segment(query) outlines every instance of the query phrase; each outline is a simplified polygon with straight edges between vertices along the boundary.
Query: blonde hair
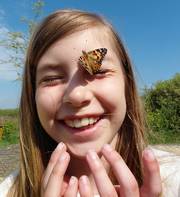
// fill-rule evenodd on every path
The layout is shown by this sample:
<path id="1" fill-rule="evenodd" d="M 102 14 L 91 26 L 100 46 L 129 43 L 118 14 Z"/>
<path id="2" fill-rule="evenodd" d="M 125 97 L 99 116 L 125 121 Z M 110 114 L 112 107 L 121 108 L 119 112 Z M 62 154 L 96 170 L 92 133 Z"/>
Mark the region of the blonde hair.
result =
<path id="1" fill-rule="evenodd" d="M 43 172 L 47 165 L 51 153 L 54 149 L 57 143 L 46 134 L 40 123 L 36 109 L 35 96 L 36 87 L 35 86 L 37 65 L 39 60 L 48 48 L 56 41 L 75 32 L 94 27 L 100 27 L 106 30 L 110 39 L 112 39 L 112 44 L 115 48 L 118 56 L 123 66 L 123 70 L 125 78 L 125 92 L 127 108 L 127 112 L 123 123 L 119 131 L 119 136 L 116 148 L 121 155 L 136 178 L 140 186 L 142 183 L 142 170 L 141 157 L 144 146 L 144 127 L 142 115 L 134 77 L 130 60 L 124 47 L 119 37 L 108 22 L 98 15 L 77 10 L 59 10 L 45 18 L 36 30 L 31 39 L 27 53 L 24 72 L 21 98 L 20 105 L 20 123 L 21 127 L 20 132 L 20 148 L 21 152 L 20 171 L 15 183 L 12 188 L 15 192 L 10 196 L 16 196 L 20 197 L 31 196 L 36 197 L 40 196 L 41 180 Z M 116 181 L 112 173 L 111 172 L 110 176 L 114 183 Z"/>

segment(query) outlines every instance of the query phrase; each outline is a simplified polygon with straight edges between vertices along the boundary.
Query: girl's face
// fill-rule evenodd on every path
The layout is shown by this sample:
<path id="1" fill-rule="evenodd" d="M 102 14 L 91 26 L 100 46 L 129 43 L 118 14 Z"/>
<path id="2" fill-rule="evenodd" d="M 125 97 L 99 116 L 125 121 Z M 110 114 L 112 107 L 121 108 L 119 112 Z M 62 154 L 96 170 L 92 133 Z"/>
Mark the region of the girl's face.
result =
<path id="1" fill-rule="evenodd" d="M 102 35 L 96 28 L 91 28 L 86 30 L 74 33 L 54 43 L 43 55 L 39 61 L 37 68 L 36 81 L 36 102 L 38 115 L 41 123 L 46 132 L 57 142 L 64 142 L 67 146 L 69 152 L 75 156 L 80 157 L 84 157 L 88 149 L 93 149 L 98 152 L 105 143 L 111 143 L 115 141 L 119 129 L 124 119 L 126 111 L 125 90 L 125 86 L 123 74 L 120 61 L 116 54 L 114 49 L 107 34 Z M 94 75 L 90 75 L 78 62 L 79 57 L 82 56 L 82 50 L 88 52 L 99 48 L 107 48 L 107 53 L 102 62 L 101 71 Z"/>

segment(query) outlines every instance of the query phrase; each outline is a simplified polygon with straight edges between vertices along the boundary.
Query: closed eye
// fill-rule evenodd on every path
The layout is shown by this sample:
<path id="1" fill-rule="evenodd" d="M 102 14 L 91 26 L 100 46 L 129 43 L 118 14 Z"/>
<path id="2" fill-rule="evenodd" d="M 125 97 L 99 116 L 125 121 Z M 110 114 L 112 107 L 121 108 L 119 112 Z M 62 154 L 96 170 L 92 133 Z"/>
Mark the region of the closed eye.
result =
<path id="1" fill-rule="evenodd" d="M 97 71 L 94 75 L 98 78 L 102 78 L 108 76 L 114 72 L 116 72 L 114 70 L 110 69 L 101 69 Z"/>
<path id="2" fill-rule="evenodd" d="M 108 70 L 107 69 L 105 70 L 101 69 L 99 70 L 94 74 L 105 74 Z"/>
<path id="3" fill-rule="evenodd" d="M 41 79 L 39 83 L 45 86 L 53 86 L 64 83 L 65 81 L 64 77 L 62 76 L 46 76 L 48 77 L 44 77 L 42 80 Z"/>

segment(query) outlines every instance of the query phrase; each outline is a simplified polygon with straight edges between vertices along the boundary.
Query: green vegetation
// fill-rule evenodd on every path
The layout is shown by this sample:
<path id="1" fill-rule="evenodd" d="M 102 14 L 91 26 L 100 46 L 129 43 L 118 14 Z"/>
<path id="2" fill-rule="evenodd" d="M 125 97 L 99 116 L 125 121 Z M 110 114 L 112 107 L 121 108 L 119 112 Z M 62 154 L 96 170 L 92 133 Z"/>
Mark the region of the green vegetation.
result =
<path id="1" fill-rule="evenodd" d="M 18 119 L 18 109 L 7 109 L 3 110 L 0 110 L 0 124 L 1 128 L 0 143 L 0 147 L 5 146 L 12 144 L 17 144 L 19 139 Z"/>
<path id="2" fill-rule="evenodd" d="M 18 115 L 18 109 L 0 109 L 0 117 L 11 117 L 16 118 Z"/>
<path id="3" fill-rule="evenodd" d="M 153 88 L 147 89 L 145 90 L 143 98 L 144 100 L 145 108 L 147 115 L 147 121 L 149 128 L 150 132 L 149 133 L 149 137 L 150 143 L 155 144 L 160 143 L 164 144 L 170 143 L 174 143 L 179 144 L 180 142 L 180 73 L 178 73 L 171 79 L 157 82 L 154 86 Z"/>

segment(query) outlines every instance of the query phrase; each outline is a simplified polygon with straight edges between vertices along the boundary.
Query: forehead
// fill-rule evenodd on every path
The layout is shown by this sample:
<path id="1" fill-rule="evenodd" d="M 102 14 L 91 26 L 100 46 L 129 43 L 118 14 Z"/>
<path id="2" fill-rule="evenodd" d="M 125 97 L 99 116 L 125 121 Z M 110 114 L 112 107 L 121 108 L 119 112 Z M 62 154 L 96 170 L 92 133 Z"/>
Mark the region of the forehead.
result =
<path id="1" fill-rule="evenodd" d="M 108 53 L 105 57 L 109 56 L 112 58 L 117 58 L 117 57 L 113 49 L 114 48 L 111 41 L 110 36 L 102 30 L 104 29 L 99 28 L 95 27 L 97 28 L 91 28 L 81 31 L 76 32 L 61 39 L 57 41 L 49 47 L 49 48 L 43 55 L 40 60 L 38 64 L 38 67 L 45 62 L 52 60 L 57 62 L 58 61 L 69 63 L 71 62 L 69 61 L 77 61 L 82 54 L 82 51 L 87 51 L 85 52 L 91 51 L 95 49 L 102 48 L 106 48 L 108 49 Z"/>
<path id="2" fill-rule="evenodd" d="M 62 47 L 67 47 L 71 46 L 71 48 L 76 49 L 87 50 L 85 51 L 93 50 L 96 48 L 101 48 L 109 46 L 110 48 L 109 36 L 105 35 L 105 34 L 101 28 L 93 27 L 95 28 L 89 28 L 85 30 L 76 32 L 70 35 L 65 37 L 54 44 L 55 45 L 61 44 Z"/>

